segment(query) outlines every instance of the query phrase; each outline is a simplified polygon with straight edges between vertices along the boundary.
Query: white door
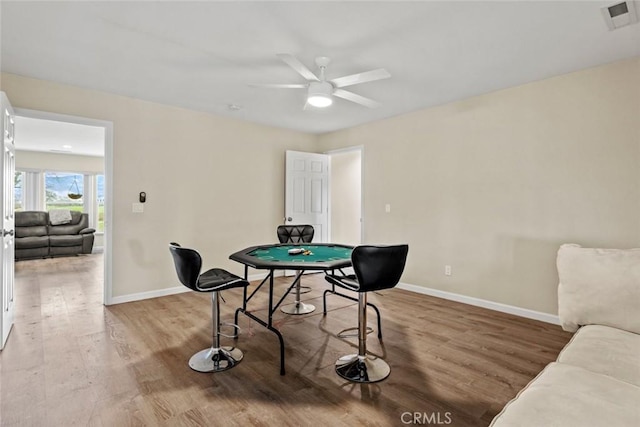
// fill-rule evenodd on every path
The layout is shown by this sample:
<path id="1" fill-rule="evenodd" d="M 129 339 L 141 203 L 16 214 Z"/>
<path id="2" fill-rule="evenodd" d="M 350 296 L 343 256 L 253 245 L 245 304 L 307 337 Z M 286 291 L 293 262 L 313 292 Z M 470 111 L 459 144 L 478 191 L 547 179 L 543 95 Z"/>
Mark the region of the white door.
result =
<path id="1" fill-rule="evenodd" d="M 14 237 L 15 230 L 14 223 L 14 185 L 15 163 L 14 128 L 14 115 L 13 110 L 5 93 L 0 91 L 0 103 L 2 114 L 3 158 L 0 168 L 0 183 L 3 193 L 0 209 L 2 214 L 1 222 L 3 241 L 0 247 L 0 258 L 2 285 L 1 301 L 2 311 L 2 333 L 0 349 L 4 347 L 13 323 L 14 313 Z"/>
<path id="2" fill-rule="evenodd" d="M 311 224 L 315 229 L 313 242 L 328 242 L 329 232 L 328 227 L 329 223 L 328 200 L 330 158 L 328 155 L 293 151 L 286 151 L 285 198 L 285 224 L 295 225 L 300 224 Z"/>

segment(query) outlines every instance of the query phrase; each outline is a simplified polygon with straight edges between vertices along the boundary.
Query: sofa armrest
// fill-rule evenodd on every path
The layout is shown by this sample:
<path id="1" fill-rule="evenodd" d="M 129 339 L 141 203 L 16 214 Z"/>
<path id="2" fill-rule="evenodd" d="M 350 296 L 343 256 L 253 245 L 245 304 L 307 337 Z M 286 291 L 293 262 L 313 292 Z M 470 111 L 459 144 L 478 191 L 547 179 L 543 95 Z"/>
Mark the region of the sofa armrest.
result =
<path id="1" fill-rule="evenodd" d="M 93 229 L 89 228 L 87 228 L 82 230 L 91 230 L 91 232 L 79 233 L 82 237 L 82 253 L 84 254 L 88 254 L 92 253 L 92 250 L 94 242 L 95 234 L 93 233 Z"/>
<path id="2" fill-rule="evenodd" d="M 79 234 L 87 234 L 94 233 L 95 231 L 95 229 L 93 228 L 85 228 L 81 230 L 80 229 Z"/>

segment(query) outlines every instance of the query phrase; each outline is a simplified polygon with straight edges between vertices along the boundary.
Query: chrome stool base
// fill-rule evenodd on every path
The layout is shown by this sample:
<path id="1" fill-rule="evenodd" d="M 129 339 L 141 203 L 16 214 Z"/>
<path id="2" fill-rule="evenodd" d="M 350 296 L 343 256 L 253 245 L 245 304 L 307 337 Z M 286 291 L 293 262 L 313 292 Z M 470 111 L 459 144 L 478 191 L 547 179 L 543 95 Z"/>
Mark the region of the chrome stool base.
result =
<path id="1" fill-rule="evenodd" d="M 240 349 L 233 347 L 228 347 L 214 348 L 210 347 L 195 354 L 190 358 L 189 363 L 190 368 L 196 371 L 204 373 L 218 372 L 231 369 L 243 359 L 243 354 Z"/>
<path id="2" fill-rule="evenodd" d="M 289 304 L 281 307 L 281 311 L 287 314 L 295 315 L 299 315 L 311 313 L 315 310 L 315 306 L 310 304 L 306 304 L 302 302 L 296 302 L 298 303 Z"/>
<path id="3" fill-rule="evenodd" d="M 346 380 L 359 383 L 373 383 L 381 381 L 387 378 L 390 373 L 390 366 L 382 359 L 371 356 L 360 356 L 356 354 L 350 354 L 342 357 L 336 361 L 335 369 L 337 374 Z"/>

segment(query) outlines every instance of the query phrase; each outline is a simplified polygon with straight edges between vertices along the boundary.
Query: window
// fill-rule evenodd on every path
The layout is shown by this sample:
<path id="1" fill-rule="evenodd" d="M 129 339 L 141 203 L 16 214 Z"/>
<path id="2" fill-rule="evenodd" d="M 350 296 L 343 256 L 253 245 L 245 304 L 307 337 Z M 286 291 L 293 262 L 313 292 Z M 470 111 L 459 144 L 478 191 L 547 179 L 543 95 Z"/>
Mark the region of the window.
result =
<path id="1" fill-rule="evenodd" d="M 104 175 L 96 175 L 96 188 L 95 195 L 96 193 L 97 211 L 97 215 L 96 228 L 97 232 L 104 232 L 104 204 L 105 200 L 104 183 Z"/>
<path id="2" fill-rule="evenodd" d="M 97 174 L 77 172 L 65 172 L 34 170 L 22 170 L 15 173 L 15 196 L 16 210 L 39 210 L 66 209 L 87 213 L 89 217 L 89 227 L 95 228 L 97 233 L 104 233 L 105 185 L 105 178 L 103 174 Z"/>
<path id="3" fill-rule="evenodd" d="M 84 180 L 84 175 L 75 173 L 55 172 L 44 172 L 45 182 L 45 210 L 60 209 L 66 209 L 80 211 L 84 210 L 83 194 Z"/>
<path id="4" fill-rule="evenodd" d="M 24 184 L 25 176 L 24 172 L 20 171 L 16 171 L 14 178 L 14 191 L 15 207 L 15 211 L 19 211 L 24 210 Z"/>

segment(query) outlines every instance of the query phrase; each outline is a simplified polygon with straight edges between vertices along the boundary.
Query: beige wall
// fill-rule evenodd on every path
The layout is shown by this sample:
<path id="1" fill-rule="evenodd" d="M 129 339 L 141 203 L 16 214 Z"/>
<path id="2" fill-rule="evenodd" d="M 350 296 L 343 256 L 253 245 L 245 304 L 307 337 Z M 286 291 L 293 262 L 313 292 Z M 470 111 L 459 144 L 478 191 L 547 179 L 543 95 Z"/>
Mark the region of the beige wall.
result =
<path id="1" fill-rule="evenodd" d="M 346 151 L 331 154 L 331 242 L 356 245 L 361 243 L 361 158 L 361 150 Z"/>
<path id="2" fill-rule="evenodd" d="M 316 137 L 301 133 L 262 126 L 212 115 L 74 87 L 7 74 L 2 74 L 2 87 L 15 107 L 45 111 L 113 122 L 114 144 L 113 225 L 113 296 L 120 296 L 178 286 L 167 244 L 172 240 L 200 249 L 206 266 L 218 266 L 242 273 L 241 265 L 227 259 L 230 253 L 256 243 L 276 241 L 275 230 L 283 215 L 284 151 L 289 150 L 312 151 Z M 141 190 L 148 194 L 144 214 L 132 214 L 131 207 Z"/>
<path id="3" fill-rule="evenodd" d="M 365 243 L 407 242 L 411 246 L 403 282 L 549 313 L 557 313 L 555 254 L 562 242 L 574 242 L 589 246 L 640 247 L 640 58 L 553 78 L 321 136 L 319 140 L 319 151 L 364 145 L 364 209 Z M 444 267 L 452 265 L 452 277 L 444 276 Z M 391 214 L 384 213 L 385 203 L 392 204 Z"/>
<path id="4" fill-rule="evenodd" d="M 35 169 L 51 171 L 70 172 L 103 173 L 104 169 L 104 158 L 92 156 L 70 155 L 52 153 L 48 153 L 20 150 L 16 150 L 16 169 Z"/>
<path id="5" fill-rule="evenodd" d="M 240 267 L 227 259 L 230 252 L 258 242 L 272 241 L 283 212 L 284 150 L 321 151 L 364 145 L 364 207 L 365 243 L 408 242 L 411 250 L 403 282 L 550 313 L 557 313 L 555 252 L 563 241 L 593 246 L 640 247 L 640 58 L 553 78 L 321 136 L 286 131 L 114 95 L 10 75 L 2 74 L 2 88 L 15 106 L 114 122 L 114 154 L 113 279 L 114 297 L 177 286 L 166 244 L 173 239 L 201 250 L 208 265 L 218 265 L 240 273 Z M 131 214 L 131 205 L 141 190 L 149 194 L 144 214 Z M 444 264 L 452 265 L 453 276 L 444 276 Z M 392 205 L 391 213 L 384 212 L 386 202 Z"/>

